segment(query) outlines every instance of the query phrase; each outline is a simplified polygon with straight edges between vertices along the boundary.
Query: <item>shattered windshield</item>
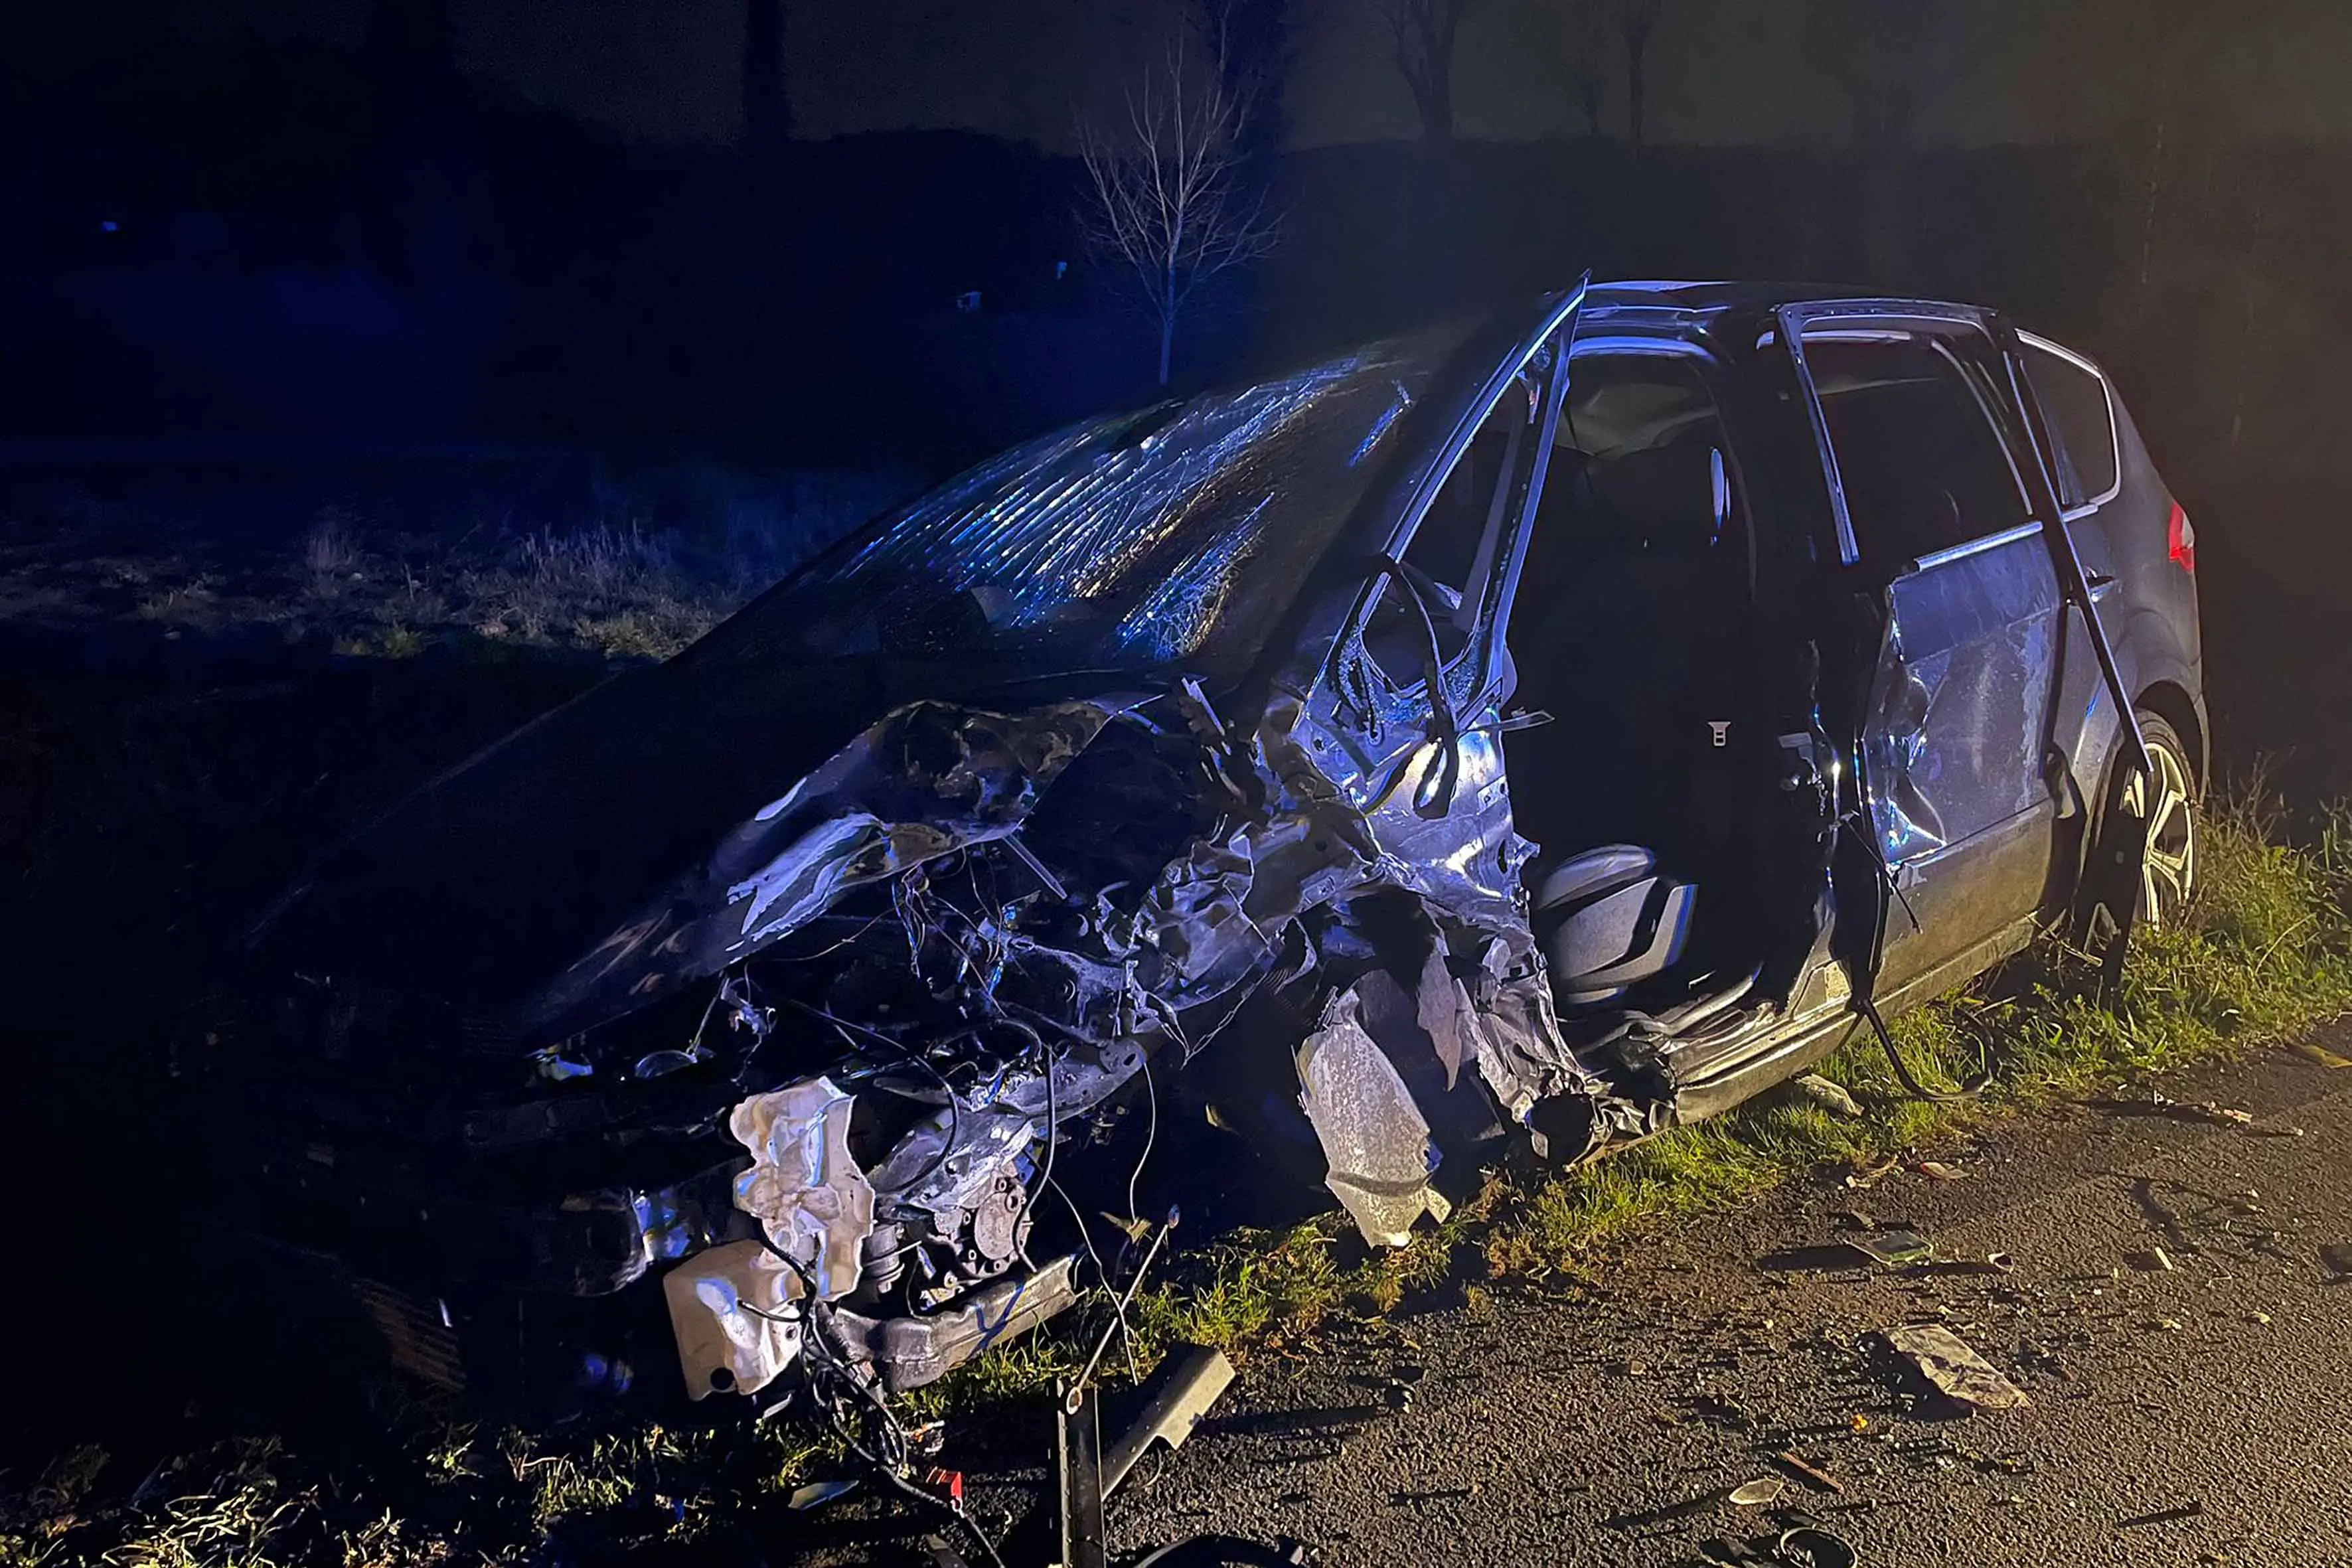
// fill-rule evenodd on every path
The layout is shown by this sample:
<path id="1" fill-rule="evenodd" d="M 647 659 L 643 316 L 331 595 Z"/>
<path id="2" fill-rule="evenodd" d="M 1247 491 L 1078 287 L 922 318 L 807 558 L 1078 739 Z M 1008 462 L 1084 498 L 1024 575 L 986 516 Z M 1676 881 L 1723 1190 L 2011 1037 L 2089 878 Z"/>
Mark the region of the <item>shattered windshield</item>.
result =
<path id="1" fill-rule="evenodd" d="M 1399 423 L 1466 332 L 1452 326 L 1373 344 L 1286 376 L 1069 426 L 994 458 L 949 482 L 814 563 L 714 636 L 760 645 L 782 636 L 819 655 L 877 651 L 946 658 L 968 650 L 1053 649 L 1108 665 L 1164 666 L 1206 653 L 1223 668 L 1244 665 L 1370 484 Z"/>

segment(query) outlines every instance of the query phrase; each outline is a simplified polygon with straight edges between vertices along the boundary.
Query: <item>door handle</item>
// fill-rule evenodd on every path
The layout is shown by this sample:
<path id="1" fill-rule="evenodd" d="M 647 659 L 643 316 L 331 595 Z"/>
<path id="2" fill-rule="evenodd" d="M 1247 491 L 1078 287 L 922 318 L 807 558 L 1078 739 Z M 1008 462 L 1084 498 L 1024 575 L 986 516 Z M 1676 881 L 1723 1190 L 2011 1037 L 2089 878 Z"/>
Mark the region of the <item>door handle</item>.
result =
<path id="1" fill-rule="evenodd" d="M 2113 574 L 2104 573 L 2091 573 L 2085 579 L 2087 588 L 2095 598 L 2098 596 L 2116 583 L 2116 579 Z"/>

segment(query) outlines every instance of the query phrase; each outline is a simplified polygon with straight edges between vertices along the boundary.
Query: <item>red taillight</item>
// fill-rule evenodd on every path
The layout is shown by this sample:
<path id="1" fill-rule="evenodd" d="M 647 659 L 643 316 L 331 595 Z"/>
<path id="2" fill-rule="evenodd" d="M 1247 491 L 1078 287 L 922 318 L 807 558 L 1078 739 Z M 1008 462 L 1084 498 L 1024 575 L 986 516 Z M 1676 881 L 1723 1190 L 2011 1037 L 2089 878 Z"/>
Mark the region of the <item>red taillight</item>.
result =
<path id="1" fill-rule="evenodd" d="M 2168 544 L 2169 559 L 2193 576 L 2195 570 L 2196 531 L 2181 507 L 2176 500 L 2171 507 L 2168 525 Z"/>

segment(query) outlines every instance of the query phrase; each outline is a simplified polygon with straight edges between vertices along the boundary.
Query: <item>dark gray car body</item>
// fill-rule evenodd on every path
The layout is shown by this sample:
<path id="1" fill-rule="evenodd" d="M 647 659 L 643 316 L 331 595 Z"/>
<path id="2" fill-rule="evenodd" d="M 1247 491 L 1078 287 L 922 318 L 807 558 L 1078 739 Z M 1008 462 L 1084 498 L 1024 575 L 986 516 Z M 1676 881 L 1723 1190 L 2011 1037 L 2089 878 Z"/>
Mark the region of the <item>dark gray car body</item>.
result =
<path id="1" fill-rule="evenodd" d="M 1024 1278 L 1029 1205 L 1063 1138 L 1119 1111 L 1151 1068 L 1275 1062 L 1321 1142 L 1333 1190 L 1375 1240 L 1444 1206 L 1438 1176 L 1520 1138 L 1565 1161 L 1722 1110 L 1836 1048 L 1863 1021 L 1959 981 L 2080 908 L 2147 708 L 2202 751 L 2205 726 L 2193 578 L 2167 547 L 2172 503 L 2105 377 L 2069 354 L 2077 441 L 2087 384 L 2110 412 L 2113 452 L 2078 462 L 2032 385 L 2038 345 L 1977 309 L 1746 286 L 1624 283 L 1343 354 L 1295 374 L 1055 434 L 990 462 L 841 544 L 669 665 L 622 678 L 519 732 L 368 826 L 289 895 L 256 938 L 244 1063 L 240 1225 L 297 1238 L 409 1312 L 402 1333 L 510 1345 L 523 1299 L 571 1349 L 584 1332 L 558 1300 L 668 1295 L 689 1394 L 759 1385 L 797 1346 L 772 1320 L 817 1292 L 893 1387 L 939 1375 L 944 1318 L 1006 1309 L 990 1291 Z M 1562 1020 L 1530 918 L 1533 876 L 1580 845 L 1523 837 L 1509 758 L 1546 672 L 1513 659 L 1522 575 L 1580 369 L 1612 358 L 1685 361 L 1720 405 L 1717 506 L 1739 512 L 1756 647 L 1778 693 L 1756 710 L 1776 780 L 1754 805 L 1775 887 L 1739 982 L 1698 1005 Z M 1958 345 L 2032 515 L 1915 560 L 1875 559 L 1801 345 L 1817 334 Z M 1411 565 L 1418 528 L 1491 417 L 1522 400 L 1466 590 L 1436 600 Z M 1417 669 L 1374 652 L 1385 616 L 1428 641 Z"/>

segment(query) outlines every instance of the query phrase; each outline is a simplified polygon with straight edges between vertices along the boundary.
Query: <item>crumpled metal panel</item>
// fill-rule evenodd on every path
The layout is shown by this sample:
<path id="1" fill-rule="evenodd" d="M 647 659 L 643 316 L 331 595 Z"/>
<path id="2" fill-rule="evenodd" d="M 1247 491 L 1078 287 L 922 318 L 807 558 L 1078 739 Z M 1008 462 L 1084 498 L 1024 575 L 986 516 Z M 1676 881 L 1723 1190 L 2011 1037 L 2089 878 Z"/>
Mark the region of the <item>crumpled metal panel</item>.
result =
<path id="1" fill-rule="evenodd" d="M 1892 586 L 1894 620 L 1874 689 L 1873 720 L 1864 731 L 1866 775 L 1874 823 L 1885 860 L 1899 867 L 2046 803 L 2043 725 L 2056 668 L 2057 586 L 2048 553 L 2039 537 L 2028 537 L 1903 575 Z"/>
<path id="2" fill-rule="evenodd" d="M 856 1289 L 861 1273 L 861 1247 L 874 1227 L 875 1189 L 849 1153 L 847 1140 L 853 1098 L 823 1076 L 787 1088 L 751 1097 L 736 1105 L 729 1119 L 730 1132 L 751 1153 L 752 1164 L 734 1181 L 735 1205 L 759 1221 L 772 1244 L 803 1265 L 819 1295 L 831 1301 Z M 801 1295 L 796 1274 L 785 1295 Z"/>
<path id="3" fill-rule="evenodd" d="M 1013 715 L 927 701 L 898 708 L 724 838 L 703 867 L 677 882 L 556 978 L 521 1015 L 524 1026 L 553 1035 L 641 1004 L 687 980 L 710 975 L 788 934 L 851 888 L 887 879 L 957 848 L 1002 837 L 1018 826 L 1046 785 L 1099 731 L 1118 708 L 1105 701 L 1078 700 Z"/>

